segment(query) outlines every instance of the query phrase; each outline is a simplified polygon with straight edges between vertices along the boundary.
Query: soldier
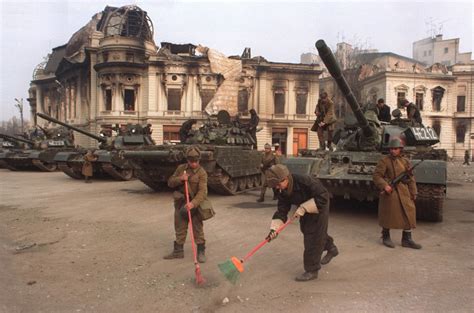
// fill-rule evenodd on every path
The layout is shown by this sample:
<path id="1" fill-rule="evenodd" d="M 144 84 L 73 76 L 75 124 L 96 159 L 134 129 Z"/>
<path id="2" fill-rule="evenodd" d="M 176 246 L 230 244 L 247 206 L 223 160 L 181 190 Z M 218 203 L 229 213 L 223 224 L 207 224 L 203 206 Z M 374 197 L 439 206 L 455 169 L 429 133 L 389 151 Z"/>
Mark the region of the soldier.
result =
<path id="1" fill-rule="evenodd" d="M 260 196 L 257 200 L 257 202 L 263 202 L 264 200 L 265 195 L 267 187 L 265 176 L 265 172 L 273 165 L 280 163 L 279 158 L 275 156 L 271 149 L 271 145 L 267 142 L 264 146 L 264 152 L 262 153 L 262 157 L 260 167 L 262 174 L 262 184 Z"/>
<path id="2" fill-rule="evenodd" d="M 86 156 L 85 154 L 83 158 L 84 162 L 82 168 L 82 174 L 85 178 L 85 183 L 92 183 L 91 178 L 93 175 L 93 167 L 92 162 L 93 162 L 97 161 L 98 157 L 97 156 L 93 154 L 91 150 L 87 150 Z"/>
<path id="3" fill-rule="evenodd" d="M 416 124 L 422 125 L 422 120 L 420 112 L 416 105 L 412 103 L 405 99 L 401 101 L 401 103 L 404 108 L 405 106 L 407 114 L 407 118 L 411 120 L 414 125 L 418 125 Z"/>
<path id="4" fill-rule="evenodd" d="M 463 165 L 470 165 L 469 158 L 470 158 L 469 153 L 469 151 L 467 150 L 465 150 L 464 161 Z"/>
<path id="5" fill-rule="evenodd" d="M 279 164 L 273 166 L 267 171 L 266 176 L 267 184 L 271 187 L 278 189 L 278 199 L 277 210 L 273 216 L 269 233 L 267 239 L 270 241 L 277 237 L 276 230 L 287 221 L 287 216 L 292 205 L 298 206 L 293 216 L 300 218 L 300 229 L 304 236 L 304 250 L 303 259 L 305 272 L 294 279 L 297 281 L 309 281 L 317 278 L 321 264 L 326 264 L 330 262 L 332 258 L 338 255 L 338 250 L 333 241 L 333 238 L 327 234 L 329 210 L 329 193 L 317 178 L 307 175 L 303 175 L 291 174 L 286 166 Z M 321 260 L 322 252 L 327 249 L 327 253 Z"/>
<path id="6" fill-rule="evenodd" d="M 417 194 L 417 189 L 414 177 L 411 175 L 409 179 L 401 182 L 394 186 L 390 185 L 391 181 L 410 168 L 410 164 L 408 160 L 402 156 L 403 142 L 398 138 L 391 140 L 388 146 L 390 150 L 390 154 L 379 160 L 373 175 L 373 180 L 377 188 L 382 191 L 379 200 L 379 217 L 379 224 L 382 228 L 382 240 L 384 245 L 390 248 L 395 247 L 390 237 L 390 229 L 403 229 L 401 246 L 416 249 L 421 249 L 421 245 L 414 242 L 411 235 L 411 230 L 416 227 L 416 211 L 415 202 Z"/>
<path id="7" fill-rule="evenodd" d="M 205 242 L 202 216 L 197 209 L 207 198 L 207 181 L 208 177 L 206 171 L 199 165 L 200 155 L 199 148 L 193 147 L 186 152 L 187 163 L 179 165 L 172 176 L 168 179 L 168 186 L 172 188 L 180 188 L 182 192 L 174 192 L 174 204 L 175 210 L 174 219 L 174 223 L 176 239 L 174 243 L 174 249 L 170 254 L 165 256 L 164 259 L 184 258 L 184 253 L 183 246 L 186 239 L 188 227 L 188 219 L 186 199 L 184 195 L 184 182 L 188 181 L 190 201 L 189 206 L 192 216 L 192 223 L 195 241 L 197 245 L 198 259 L 199 264 L 206 262 L 205 251 Z"/>
<path id="8" fill-rule="evenodd" d="M 334 124 L 336 121 L 333 102 L 328 98 L 328 94 L 326 92 L 322 92 L 317 104 L 315 111 L 317 117 L 315 123 L 315 124 L 311 130 L 316 130 L 320 144 L 320 150 L 325 150 L 326 146 L 324 138 L 324 131 L 327 131 L 327 146 L 329 150 L 332 150 L 332 136 L 334 128 Z"/>
<path id="9" fill-rule="evenodd" d="M 390 111 L 390 107 L 384 103 L 384 99 L 383 98 L 379 98 L 377 102 L 377 116 L 379 120 L 379 121 L 390 122 L 391 120 Z"/>
<path id="10" fill-rule="evenodd" d="M 183 123 L 179 131 L 180 142 L 184 144 L 189 136 L 189 133 L 193 126 L 194 125 L 198 122 L 197 121 L 196 119 L 189 119 Z"/>
<path id="11" fill-rule="evenodd" d="M 257 127 L 259 123 L 259 117 L 256 112 L 255 109 L 252 109 L 249 111 L 251 116 L 250 119 L 248 127 L 248 129 L 252 138 L 254 142 L 253 145 L 254 149 L 257 149 L 257 136 L 256 138 Z"/>

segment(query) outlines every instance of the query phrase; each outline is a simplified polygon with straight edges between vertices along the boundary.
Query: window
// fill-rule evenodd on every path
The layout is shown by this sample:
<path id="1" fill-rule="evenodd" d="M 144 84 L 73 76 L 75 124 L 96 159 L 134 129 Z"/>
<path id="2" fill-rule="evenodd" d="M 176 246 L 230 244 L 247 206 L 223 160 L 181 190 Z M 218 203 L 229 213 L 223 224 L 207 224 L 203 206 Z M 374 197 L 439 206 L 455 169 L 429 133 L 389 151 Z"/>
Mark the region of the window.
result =
<path id="1" fill-rule="evenodd" d="M 111 111 L 112 109 L 112 90 L 110 89 L 105 89 L 104 101 L 105 105 L 105 111 Z"/>
<path id="2" fill-rule="evenodd" d="M 239 90 L 238 95 L 238 112 L 243 113 L 247 113 L 248 111 L 248 105 L 249 95 L 248 91 L 244 89 L 245 90 Z"/>
<path id="3" fill-rule="evenodd" d="M 423 100 L 424 94 L 422 93 L 416 93 L 416 104 L 417 108 L 421 111 L 423 110 Z"/>
<path id="4" fill-rule="evenodd" d="M 457 112 L 465 112 L 465 96 L 457 96 Z"/>
<path id="5" fill-rule="evenodd" d="M 433 111 L 440 111 L 441 109 L 441 104 L 445 89 L 439 86 L 437 87 L 435 87 L 432 91 L 432 107 Z"/>
<path id="6" fill-rule="evenodd" d="M 168 110 L 171 111 L 181 111 L 181 89 L 175 88 L 171 88 L 167 90 L 168 94 L 167 101 L 168 99 Z"/>
<path id="7" fill-rule="evenodd" d="M 439 139 L 441 135 L 441 125 L 440 121 L 436 120 L 434 121 L 433 122 L 432 127 L 435 131 L 438 136 Z"/>
<path id="8" fill-rule="evenodd" d="M 176 126 L 172 125 L 168 126 L 164 125 L 163 128 L 163 141 L 166 142 L 174 142 L 179 143 L 180 141 L 179 134 L 180 126 Z"/>
<path id="9" fill-rule="evenodd" d="M 402 103 L 403 99 L 404 101 L 406 97 L 405 98 L 406 93 L 404 92 L 397 92 L 397 103 L 398 107 L 402 107 L 401 101 Z"/>
<path id="10" fill-rule="evenodd" d="M 201 101 L 201 110 L 204 111 L 206 107 L 215 94 L 215 90 L 213 89 L 204 89 L 200 91 Z"/>
<path id="11" fill-rule="evenodd" d="M 298 92 L 296 95 L 296 114 L 305 115 L 306 115 L 306 111 L 307 97 L 309 95 L 305 92 Z"/>
<path id="12" fill-rule="evenodd" d="M 135 111 L 135 91 L 130 89 L 125 89 L 124 92 L 124 110 L 127 111 Z"/>
<path id="13" fill-rule="evenodd" d="M 427 55 L 427 51 L 424 51 L 423 56 L 426 57 Z"/>
<path id="14" fill-rule="evenodd" d="M 444 53 L 447 54 L 449 50 L 448 47 L 445 47 L 444 49 Z"/>
<path id="15" fill-rule="evenodd" d="M 285 112 L 285 92 L 283 91 L 275 91 L 274 96 L 274 114 L 284 114 Z"/>
<path id="16" fill-rule="evenodd" d="M 456 128 L 456 142 L 459 143 L 464 143 L 466 129 L 464 125 L 458 125 Z"/>

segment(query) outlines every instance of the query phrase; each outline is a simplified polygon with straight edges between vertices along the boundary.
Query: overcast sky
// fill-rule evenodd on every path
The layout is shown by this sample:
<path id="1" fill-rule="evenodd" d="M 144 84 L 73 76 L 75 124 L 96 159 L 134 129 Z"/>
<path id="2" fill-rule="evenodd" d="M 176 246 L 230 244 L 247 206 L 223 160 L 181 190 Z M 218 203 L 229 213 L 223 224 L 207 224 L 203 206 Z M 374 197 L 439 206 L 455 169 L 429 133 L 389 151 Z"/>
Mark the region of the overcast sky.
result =
<path id="1" fill-rule="evenodd" d="M 314 44 L 317 39 L 324 39 L 333 48 L 338 41 L 357 42 L 384 52 L 388 51 L 412 57 L 412 42 L 427 37 L 431 28 L 442 31 L 444 38 L 460 38 L 460 52 L 472 52 L 473 30 L 473 1 L 465 0 L 456 2 L 374 1 L 370 2 L 352 1 L 230 1 L 106 1 L 100 0 L 88 1 L 54 0 L 20 1 L 0 0 L 0 102 L 0 120 L 5 120 L 18 113 L 14 105 L 14 98 L 25 98 L 25 117 L 29 117 L 28 90 L 33 70 L 54 47 L 67 43 L 72 34 L 87 23 L 94 14 L 103 10 L 106 5 L 118 6 L 136 4 L 148 13 L 153 22 L 155 31 L 154 37 L 158 46 L 161 41 L 201 44 L 214 48 L 228 55 L 240 54 L 245 47 L 251 47 L 253 56 L 260 55 L 270 61 L 285 62 L 299 62 L 300 54 L 306 52 L 315 52 Z"/>

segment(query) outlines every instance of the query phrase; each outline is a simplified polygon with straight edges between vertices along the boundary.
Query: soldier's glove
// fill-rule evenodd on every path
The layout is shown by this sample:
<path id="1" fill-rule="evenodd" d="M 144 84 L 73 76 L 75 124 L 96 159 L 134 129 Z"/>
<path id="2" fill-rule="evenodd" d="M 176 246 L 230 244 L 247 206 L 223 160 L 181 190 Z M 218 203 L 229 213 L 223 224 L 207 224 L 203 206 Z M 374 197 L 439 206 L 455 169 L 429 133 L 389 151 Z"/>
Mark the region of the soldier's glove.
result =
<path id="1" fill-rule="evenodd" d="M 306 211 L 304 207 L 301 206 L 297 208 L 294 214 L 294 216 L 295 218 L 302 217 L 305 215 Z"/>
<path id="2" fill-rule="evenodd" d="M 277 230 L 283 225 L 283 221 L 279 219 L 272 219 L 271 225 L 270 227 L 270 231 L 266 238 L 267 239 L 269 243 L 272 240 L 277 238 L 278 234 L 276 231 Z"/>

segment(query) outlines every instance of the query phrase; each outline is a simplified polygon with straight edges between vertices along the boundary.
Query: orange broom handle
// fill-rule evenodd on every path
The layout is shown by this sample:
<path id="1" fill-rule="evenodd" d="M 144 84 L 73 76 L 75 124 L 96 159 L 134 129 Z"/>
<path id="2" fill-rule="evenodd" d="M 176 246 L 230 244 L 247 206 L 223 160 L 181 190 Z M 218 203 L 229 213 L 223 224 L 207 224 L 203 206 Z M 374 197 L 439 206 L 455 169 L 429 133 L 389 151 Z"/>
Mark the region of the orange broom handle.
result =
<path id="1" fill-rule="evenodd" d="M 270 241 L 267 239 L 266 239 L 261 242 L 246 255 L 241 261 L 243 263 L 249 259 L 252 255 Z M 286 223 L 285 223 L 276 230 L 275 232 L 278 234 L 288 225 L 296 219 L 298 217 L 293 217 L 289 219 L 288 219 Z"/>
<path id="2" fill-rule="evenodd" d="M 199 266 L 197 260 L 197 254 L 195 244 L 193 229 L 191 212 L 188 206 L 190 202 L 189 198 L 188 181 L 189 180 L 185 180 L 185 189 L 186 203 L 186 207 L 188 215 L 189 222 L 190 234 L 191 239 L 192 247 L 194 258 L 194 262 L 196 266 Z M 186 171 L 183 172 L 186 174 Z"/>

